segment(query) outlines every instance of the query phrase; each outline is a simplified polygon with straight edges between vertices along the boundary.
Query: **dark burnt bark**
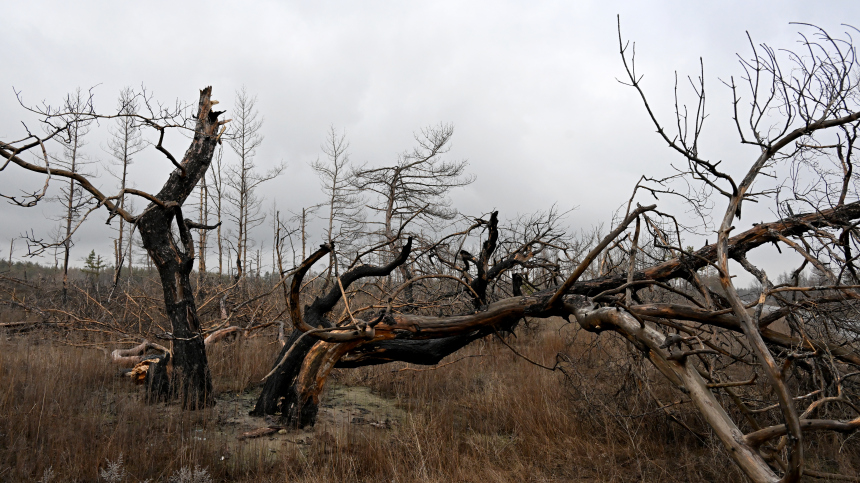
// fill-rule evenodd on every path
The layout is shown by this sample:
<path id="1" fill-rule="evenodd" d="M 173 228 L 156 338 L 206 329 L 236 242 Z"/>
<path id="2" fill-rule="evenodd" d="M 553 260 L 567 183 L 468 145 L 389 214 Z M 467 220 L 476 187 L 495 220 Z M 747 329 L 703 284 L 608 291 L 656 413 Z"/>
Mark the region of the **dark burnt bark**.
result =
<path id="1" fill-rule="evenodd" d="M 512 292 L 514 296 L 523 296 L 522 287 L 524 280 L 522 274 L 516 273 L 512 275 Z"/>
<path id="2" fill-rule="evenodd" d="M 487 304 L 486 291 L 491 279 L 489 265 L 491 257 L 496 249 L 498 238 L 498 212 L 494 210 L 491 214 L 488 224 L 488 231 L 487 238 L 482 245 L 482 250 L 477 260 L 474 260 L 477 270 L 477 275 L 470 285 L 473 290 L 478 296 L 478 298 L 473 298 L 473 302 L 476 308 L 480 307 Z"/>
<path id="3" fill-rule="evenodd" d="M 302 362 L 316 340 L 309 337 L 300 338 L 302 334 L 308 330 L 314 329 L 328 322 L 323 318 L 316 318 L 310 317 L 306 321 L 299 307 L 299 296 L 302 280 L 313 264 L 327 254 L 334 248 L 330 245 L 322 245 L 319 249 L 308 257 L 298 268 L 292 278 L 289 301 L 290 307 L 290 314 L 294 329 L 287 341 L 275 360 L 273 371 L 266 379 L 260 396 L 254 408 L 249 414 L 256 416 L 284 414 L 284 409 L 293 407 L 297 403 L 298 399 L 293 383 L 301 367 Z M 304 314 L 311 312 L 307 307 Z M 318 298 L 313 304 L 320 303 Z"/>
<path id="4" fill-rule="evenodd" d="M 298 295 L 303 278 L 313 264 L 334 248 L 329 245 L 323 245 L 300 266 L 293 278 L 291 285 L 291 315 L 295 329 L 279 354 L 275 362 L 276 371 L 267 378 L 260 396 L 251 414 L 256 416 L 271 415 L 279 415 L 288 423 L 301 427 L 314 424 L 318 408 L 318 391 L 311 395 L 311 383 L 302 384 L 301 373 L 312 374 L 306 380 L 315 380 L 320 369 L 320 364 L 308 364 L 309 367 L 302 367 L 311 351 L 319 341 L 311 336 L 299 339 L 305 331 L 316 328 L 333 326 L 326 316 L 342 297 L 340 285 L 336 284 L 324 296 L 316 298 L 313 303 L 306 307 L 303 314 L 298 308 Z M 389 263 L 381 267 L 366 265 L 357 267 L 343 274 L 339 279 L 344 291 L 353 283 L 361 278 L 385 276 L 405 262 L 411 252 L 412 238 L 410 237 L 399 255 Z M 314 387 L 322 388 L 322 382 Z"/>
<path id="5" fill-rule="evenodd" d="M 170 360 L 170 354 L 168 353 L 163 356 L 157 356 L 157 362 L 150 363 L 146 376 L 146 398 L 147 402 L 159 402 L 171 399 L 173 392 L 167 370 Z"/>
<path id="6" fill-rule="evenodd" d="M 190 279 L 194 258 L 193 247 L 187 229 L 181 216 L 175 216 L 185 246 L 181 249 L 177 244 L 171 229 L 172 217 L 163 210 L 152 210 L 140 220 L 139 227 L 144 245 L 158 270 L 163 291 L 167 316 L 171 323 L 174 355 L 174 392 L 180 396 L 184 407 L 190 408 L 205 407 L 213 404 L 211 376 L 209 372 L 205 349 L 204 341 Z M 178 205 L 172 212 L 182 215 Z"/>
<path id="7" fill-rule="evenodd" d="M 212 159 L 218 140 L 218 112 L 212 111 L 211 86 L 201 90 L 193 140 L 181 162 L 155 197 L 160 201 L 150 204 L 138 220 L 138 227 L 145 249 L 158 270 L 164 295 L 166 311 L 172 327 L 174 362 L 173 389 L 181 398 L 184 408 L 198 408 L 214 405 L 211 377 L 206 356 L 203 338 L 190 278 L 194 260 L 194 246 L 180 208 L 207 170 Z M 175 219 L 181 242 L 177 242 L 172 226 Z"/>
<path id="8" fill-rule="evenodd" d="M 389 363 L 397 361 L 420 365 L 436 365 L 445 357 L 461 349 L 474 341 L 493 333 L 492 329 L 481 329 L 465 335 L 426 340 L 391 340 L 362 345 L 351 351 L 337 362 L 336 367 L 341 368 L 352 368 Z"/>
<path id="9" fill-rule="evenodd" d="M 261 393 L 254 408 L 249 414 L 256 416 L 291 414 L 299 400 L 294 383 L 301 367 L 302 363 L 308 352 L 317 341 L 311 337 L 305 337 L 298 341 L 298 337 L 303 333 L 298 330 L 294 330 L 277 356 L 275 364 L 281 361 L 290 349 L 293 348 L 288 357 L 282 364 L 280 368 L 266 379 Z"/>
<path id="10" fill-rule="evenodd" d="M 303 427 L 314 424 L 317 416 L 321 394 L 328 376 L 337 363 L 347 352 L 361 344 L 360 340 L 344 343 L 332 343 L 317 341 L 308 352 L 294 383 L 292 389 L 296 399 L 283 409 L 282 416 L 286 421 L 299 427 Z"/>

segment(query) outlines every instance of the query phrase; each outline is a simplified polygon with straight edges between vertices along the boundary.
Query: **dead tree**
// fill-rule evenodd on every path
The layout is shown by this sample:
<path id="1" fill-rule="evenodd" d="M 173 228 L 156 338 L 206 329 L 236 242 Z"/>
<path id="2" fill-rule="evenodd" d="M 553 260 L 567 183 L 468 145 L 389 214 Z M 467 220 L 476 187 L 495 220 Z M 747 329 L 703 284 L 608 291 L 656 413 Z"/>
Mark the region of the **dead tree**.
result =
<path id="1" fill-rule="evenodd" d="M 857 313 L 860 295 L 856 263 L 860 249 L 860 197 L 853 178 L 853 145 L 860 119 L 855 48 L 850 42 L 814 28 L 811 37 L 802 36 L 804 52 L 782 54 L 766 46 L 753 46 L 753 58 L 741 62 L 750 98 L 743 103 L 734 79 L 726 83 L 735 95 L 736 127 L 742 142 L 760 150 L 741 178 L 733 175 L 700 153 L 698 142 L 705 117 L 703 78 L 693 83 L 697 107 L 688 119 L 684 105 L 676 106 L 678 134 L 668 135 L 653 113 L 634 68 L 632 53 L 619 36 L 619 47 L 629 76 L 626 82 L 639 92 L 659 134 L 686 163 L 679 176 L 660 180 L 645 177 L 613 230 L 568 260 L 562 282 L 524 294 L 520 280 L 515 294 L 506 295 L 487 280 L 502 257 L 492 254 L 498 249 L 497 214 L 475 223 L 486 228 L 478 256 L 459 250 L 456 257 L 444 256 L 450 269 L 458 266 L 455 259 L 478 266 L 477 272 L 438 273 L 434 276 L 457 285 L 466 301 L 455 313 L 433 314 L 401 309 L 403 288 L 376 284 L 376 304 L 348 304 L 351 286 L 386 274 L 416 254 L 411 240 L 385 267 L 360 266 L 344 273 L 335 287 L 302 310 L 299 305 L 299 287 L 312 265 L 332 249 L 325 245 L 309 256 L 295 273 L 290 294 L 290 313 L 296 332 L 275 363 L 256 409 L 258 414 L 277 413 L 297 425 L 312 424 L 326 378 L 334 367 L 355 367 L 399 361 L 431 365 L 478 338 L 495 333 L 523 318 L 564 317 L 589 332 L 619 336 L 647 361 L 683 404 L 695 409 L 740 469 L 754 482 L 798 482 L 803 475 L 835 479 L 852 479 L 813 468 L 804 451 L 822 434 L 850 434 L 860 429 L 860 342 Z M 682 195 L 697 208 L 708 207 L 696 193 L 713 192 L 725 211 L 717 228 L 717 241 L 695 250 L 684 245 L 678 223 L 652 206 L 634 204 L 639 193 Z M 797 252 L 804 262 L 777 286 L 749 258 L 763 244 Z M 776 201 L 780 220 L 756 224 L 733 236 L 745 203 Z M 743 300 L 732 278 L 730 258 L 759 280 L 760 289 L 752 300 Z M 751 189 L 765 167 L 781 181 L 806 168 L 809 177 L 796 176 L 788 191 Z M 820 275 L 817 286 L 800 285 L 801 271 L 812 266 Z M 718 274 L 718 289 L 702 281 L 703 268 Z M 612 252 L 614 260 L 595 275 L 593 264 Z M 689 192 L 677 189 L 672 179 L 693 187 Z M 343 316 L 335 316 L 339 298 L 343 301 Z"/>
<path id="2" fill-rule="evenodd" d="M 454 283 L 426 287 L 436 296 L 423 298 L 422 303 L 432 310 L 439 306 L 486 309 L 489 299 L 488 288 L 512 268 L 525 266 L 551 242 L 563 245 L 551 225 L 540 230 L 521 244 L 513 244 L 505 237 L 506 244 L 512 248 L 508 253 L 498 254 L 499 239 L 498 212 L 492 212 L 487 221 L 481 220 L 431 246 L 416 250 L 413 238 L 408 238 L 400 252 L 383 266 L 363 265 L 355 266 L 336 279 L 333 287 L 302 310 L 300 303 L 300 288 L 311 267 L 333 249 L 329 244 L 323 245 L 300 265 L 293 274 L 288 300 L 291 317 L 295 330 L 278 356 L 274 367 L 266 378 L 262 392 L 252 414 L 260 416 L 267 414 L 282 415 L 286 423 L 302 426 L 314 423 L 318 407 L 319 397 L 329 371 L 334 367 L 355 367 L 389 362 L 397 360 L 421 364 L 433 364 L 471 342 L 500 330 L 511 331 L 523 315 L 513 316 L 497 325 L 483 327 L 450 336 L 401 340 L 375 339 L 373 330 L 403 311 L 410 313 L 421 312 L 421 305 L 405 294 L 407 287 L 434 280 Z M 409 279 L 398 286 L 387 289 L 388 284 L 374 284 L 376 278 L 385 277 L 412 257 L 419 259 L 432 255 L 455 268 L 455 273 L 468 273 L 468 268 L 459 267 L 453 256 L 439 256 L 446 240 L 467 235 L 480 228 L 485 231 L 478 256 L 468 256 L 478 267 L 475 277 L 436 273 L 423 273 Z M 341 331 L 358 334 L 355 341 L 337 346 L 337 355 L 326 363 L 315 334 L 336 333 Z M 378 292 L 381 304 L 373 306 L 353 306 L 348 300 L 357 292 L 366 293 Z M 389 243 L 383 242 L 370 248 L 387 252 Z M 343 306 L 343 313 L 333 318 L 335 306 Z M 458 247 L 453 253 L 463 253 Z M 360 285 L 353 293 L 350 288 Z M 329 341 L 329 336 L 318 336 Z M 455 246 L 462 248 L 462 241 Z"/>
<path id="3" fill-rule="evenodd" d="M 228 132 L 226 139 L 238 159 L 236 163 L 227 165 L 228 176 L 223 179 L 224 187 L 230 188 L 222 192 L 225 200 L 232 206 L 232 210 L 227 212 L 228 217 L 233 221 L 237 229 L 235 242 L 237 279 L 241 277 L 243 268 L 248 269 L 248 256 L 249 232 L 264 222 L 265 214 L 261 213 L 261 200 L 256 192 L 259 185 L 276 177 L 283 171 L 284 166 L 280 165 L 263 172 L 259 171 L 254 161 L 254 156 L 263 139 L 259 132 L 262 126 L 262 121 L 256 108 L 256 97 L 249 96 L 244 88 L 236 92 L 236 103 L 233 113 L 233 132 Z M 221 178 L 217 174 L 219 183 Z"/>
<path id="4" fill-rule="evenodd" d="M 225 187 L 223 177 L 222 163 L 223 155 L 223 147 L 219 146 L 214 157 L 212 168 L 209 172 L 209 180 L 206 188 L 211 187 L 211 191 L 207 190 L 207 199 L 210 199 L 216 216 L 217 224 L 216 234 L 218 254 L 218 273 L 219 279 L 223 274 L 224 256 L 224 252 L 222 232 L 222 218 L 224 211 L 224 201 Z"/>
<path id="5" fill-rule="evenodd" d="M 351 180 L 354 175 L 350 170 L 349 145 L 344 132 L 339 134 L 332 125 L 321 148 L 328 159 L 327 163 L 318 159 L 310 165 L 318 175 L 326 201 L 313 208 L 326 208 L 324 235 L 327 244 L 336 248 L 329 255 L 330 261 L 325 280 L 328 284 L 332 273 L 339 277 L 338 255 L 350 247 L 355 240 L 361 236 L 361 205 L 363 200 L 351 185 Z"/>
<path id="6" fill-rule="evenodd" d="M 89 132 L 92 121 L 86 114 L 92 107 L 92 96 L 87 96 L 78 88 L 74 94 L 67 95 L 63 108 L 69 113 L 64 121 L 68 123 L 68 130 L 57 138 L 63 150 L 63 158 L 53 158 L 56 164 L 65 168 L 72 173 L 84 173 L 83 166 L 87 163 L 83 148 L 85 142 L 83 138 Z M 60 219 L 62 225 L 58 231 L 57 239 L 62 247 L 63 255 L 63 304 L 67 303 L 69 282 L 68 278 L 71 249 L 73 245 L 73 234 L 90 201 L 88 197 L 84 196 L 83 188 L 71 177 L 65 185 L 61 187 L 61 194 L 57 200 L 65 205 L 63 215 Z"/>
<path id="7" fill-rule="evenodd" d="M 134 155 L 143 150 L 144 145 L 140 131 L 140 127 L 133 115 L 137 114 L 138 102 L 132 88 L 126 88 L 121 91 L 118 101 L 118 112 L 123 115 L 116 118 L 113 127 L 110 131 L 110 138 L 107 143 L 107 150 L 113 159 L 113 164 L 118 167 L 118 172 L 109 171 L 119 182 L 120 195 L 117 204 L 121 209 L 126 209 L 124 192 L 128 181 L 128 168 L 132 164 Z M 116 289 L 126 257 L 130 257 L 133 236 L 132 227 L 128 227 L 128 250 L 125 246 L 126 222 L 121 216 L 117 228 L 117 237 L 114 241 L 114 273 L 111 294 Z"/>
<path id="8" fill-rule="evenodd" d="M 172 325 L 172 333 L 166 335 L 173 343 L 174 376 L 172 384 L 186 408 L 206 407 L 213 403 L 212 385 L 190 277 L 195 257 L 191 229 L 202 227 L 183 216 L 182 206 L 208 168 L 226 122 L 217 120 L 221 112 L 212 109 L 217 102 L 211 99 L 211 86 L 201 90 L 195 115 L 186 121 L 182 115 L 183 110 L 173 112 L 151 106 L 149 98 L 141 97 L 149 116 L 133 115 L 139 121 L 156 130 L 159 138 L 155 148 L 166 156 L 174 168 L 160 191 L 154 194 L 126 187 L 121 193 L 110 195 L 104 193 L 83 175 L 51 166 L 44 150 L 44 143 L 68 132 L 70 124 L 66 117 L 73 113 L 48 107 L 30 110 L 40 115 L 49 132 L 43 138 L 30 133 L 19 141 L 0 143 L 0 155 L 6 160 L 2 168 L 8 167 L 10 163 L 20 168 L 45 175 L 47 184 L 53 176 L 73 180 L 92 197 L 98 207 L 104 206 L 108 213 L 108 221 L 118 216 L 137 226 L 147 253 L 159 272 L 167 315 Z M 169 128 L 188 128 L 194 134 L 191 143 L 182 160 L 178 160 L 161 144 Z M 150 203 L 140 214 L 134 215 L 118 205 L 117 201 L 123 194 L 145 198 Z M 42 190 L 20 196 L 4 196 L 18 205 L 33 206 L 45 195 Z M 44 155 L 31 163 L 22 158 L 23 153 L 38 148 Z M 123 117 L 130 114 L 101 115 L 88 111 L 81 113 L 86 119 Z"/>
<path id="9" fill-rule="evenodd" d="M 372 198 L 367 206 L 373 215 L 379 215 L 381 219 L 368 219 L 367 224 L 379 240 L 388 244 L 389 254 L 393 255 L 400 249 L 399 242 L 405 236 L 410 235 L 417 238 L 418 234 L 411 230 L 404 231 L 407 224 L 422 222 L 430 231 L 437 230 L 439 220 L 453 220 L 457 213 L 451 206 L 451 200 L 447 197 L 452 188 L 467 186 L 474 181 L 475 176 L 464 174 L 468 164 L 465 160 L 450 161 L 445 158 L 454 129 L 450 123 L 424 128 L 415 138 L 417 145 L 413 150 L 402 153 L 394 165 L 372 168 L 365 166 L 356 169 L 351 179 L 357 191 L 369 193 Z M 398 267 L 404 281 L 413 277 L 409 263 Z M 411 286 L 407 286 L 407 295 L 411 293 Z"/>
<path id="10" fill-rule="evenodd" d="M 794 190 L 787 209 L 790 214 L 792 204 L 820 212 L 843 209 L 851 182 L 851 161 L 842 154 L 844 150 L 851 151 L 853 140 L 839 138 L 839 130 L 855 132 L 860 114 L 854 92 L 858 85 L 856 50 L 849 40 L 834 38 L 821 29 L 813 28 L 810 38 L 802 34 L 802 50 L 784 55 L 766 45 L 752 45 L 752 58 L 741 60 L 742 84 L 746 84 L 750 98 L 745 104 L 741 102 L 741 88 L 732 77 L 728 83 L 734 98 L 734 119 L 741 143 L 758 147 L 760 153 L 741 180 L 721 170 L 719 163 L 707 159 L 700 151 L 698 143 L 705 118 L 705 87 L 703 74 L 693 83 L 697 106 L 693 117 L 688 119 L 686 106 L 680 107 L 676 95 L 677 135 L 670 139 L 649 105 L 635 70 L 635 59 L 619 36 L 619 44 L 630 84 L 639 93 L 658 132 L 673 150 L 681 154 L 686 162 L 688 176 L 726 199 L 725 212 L 717 230 L 715 265 L 724 294 L 743 334 L 743 343 L 749 348 L 775 396 L 785 438 L 769 458 L 783 473 L 782 481 L 799 481 L 804 472 L 804 425 L 796 401 L 796 389 L 790 387 L 784 370 L 798 354 L 778 363 L 777 353 L 769 348 L 761 327 L 762 311 L 768 295 L 776 293 L 765 272 L 748 260 L 745 253 L 729 253 L 729 239 L 736 219 L 740 220 L 745 202 L 757 202 L 773 192 L 751 190 L 765 168 L 778 170 L 780 163 L 808 164 L 828 144 L 835 144 L 843 169 L 835 177 L 822 172 L 810 181 L 824 185 L 820 191 Z M 804 260 L 825 274 L 831 287 L 855 284 L 856 280 L 842 275 L 855 273 L 850 236 L 854 224 L 835 218 L 812 222 L 823 225 L 794 241 L 772 229 L 770 235 L 803 256 Z M 756 481 L 776 481 L 776 475 L 755 450 L 761 443 L 749 434 L 745 442 L 755 441 L 751 449 L 738 444 L 728 427 L 717 433 L 746 474 Z M 732 280 L 728 263 L 731 257 L 760 282 L 762 293 L 756 311 L 750 314 Z M 804 328 L 803 317 L 798 314 L 792 318 L 801 334 L 812 328 Z M 715 420 L 722 416 L 702 411 L 714 427 L 727 422 Z M 855 288 L 838 291 L 846 298 L 855 298 Z M 841 267 L 837 276 L 828 265 Z M 796 287 L 782 287 L 788 291 L 804 291 Z M 839 190 L 832 193 L 831 183 Z"/>

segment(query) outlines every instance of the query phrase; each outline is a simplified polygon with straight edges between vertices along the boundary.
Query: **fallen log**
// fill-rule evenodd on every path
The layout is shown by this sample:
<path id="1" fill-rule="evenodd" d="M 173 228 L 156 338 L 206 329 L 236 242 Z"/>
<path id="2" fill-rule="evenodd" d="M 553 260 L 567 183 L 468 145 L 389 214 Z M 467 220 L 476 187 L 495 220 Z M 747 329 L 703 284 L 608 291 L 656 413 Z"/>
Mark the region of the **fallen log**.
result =
<path id="1" fill-rule="evenodd" d="M 208 335 L 204 340 L 204 346 L 208 349 L 210 345 L 218 342 L 228 337 L 238 337 L 242 335 L 242 328 L 235 326 L 229 326 L 215 331 Z"/>
<path id="2" fill-rule="evenodd" d="M 279 431 L 285 428 L 282 426 L 271 426 L 265 427 L 258 428 L 241 434 L 236 438 L 240 441 L 250 439 L 262 437 L 277 433 Z"/>
<path id="3" fill-rule="evenodd" d="M 170 350 L 161 345 L 144 340 L 141 344 L 129 349 L 117 349 L 111 352 L 110 356 L 113 363 L 129 367 L 133 367 L 148 359 L 145 354 L 150 348 L 160 352 L 162 355 L 170 353 Z"/>
<path id="4" fill-rule="evenodd" d="M 27 332 L 35 329 L 41 326 L 41 322 L 35 321 L 21 321 L 15 322 L 0 323 L 0 330 L 5 330 L 9 332 L 14 333 Z"/>

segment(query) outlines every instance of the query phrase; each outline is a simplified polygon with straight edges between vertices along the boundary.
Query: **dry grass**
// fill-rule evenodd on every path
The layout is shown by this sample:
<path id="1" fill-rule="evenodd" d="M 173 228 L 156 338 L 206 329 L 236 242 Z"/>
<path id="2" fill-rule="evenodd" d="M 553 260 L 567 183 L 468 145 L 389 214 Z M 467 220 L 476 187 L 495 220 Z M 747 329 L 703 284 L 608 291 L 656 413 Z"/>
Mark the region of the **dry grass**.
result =
<path id="1" fill-rule="evenodd" d="M 617 413 L 623 409 L 613 398 L 635 397 L 626 392 L 617 393 L 621 381 L 602 379 L 597 375 L 587 383 L 606 388 L 604 400 L 596 401 L 597 394 L 586 400 L 561 371 L 548 371 L 527 362 L 496 341 L 489 339 L 475 344 L 463 353 L 452 356 L 452 361 L 467 355 L 475 356 L 435 370 L 422 370 L 414 366 L 384 366 L 344 375 L 351 384 L 367 384 L 408 408 L 409 418 L 392 437 L 386 457 L 381 459 L 380 476 L 399 481 L 728 481 L 743 479 L 719 450 L 701 444 L 680 427 L 668 424 L 662 412 L 649 418 L 629 418 Z M 553 327 L 520 337 L 510 343 L 524 356 L 548 366 L 554 366 L 556 353 L 565 353 L 581 362 L 595 356 L 590 335 L 577 334 L 581 340 L 576 340 L 570 325 Z"/>
<path id="2" fill-rule="evenodd" d="M 668 418 L 632 379 L 606 356 L 623 351 L 621 344 L 574 331 L 570 325 L 559 324 L 512 338 L 510 343 L 525 356 L 552 367 L 556 353 L 567 353 L 566 371 L 550 371 L 531 365 L 494 339 L 479 341 L 434 369 L 398 364 L 335 372 L 332 384 L 367 387 L 401 409 L 403 416 L 388 429 L 365 424 L 317 425 L 307 437 L 289 434 L 238 443 L 233 418 L 243 417 L 253 400 L 254 385 L 265 374 L 278 346 L 258 338 L 217 347 L 210 356 L 219 403 L 214 409 L 184 413 L 173 406 L 143 404 L 138 389 L 119 377 L 102 352 L 39 339 L 39 335 L 1 337 L 0 354 L 0 481 L 38 481 L 50 467 L 57 481 L 99 481 L 99 471 L 122 456 L 127 481 L 165 481 L 183 467 L 204 467 L 215 481 L 481 481 L 661 481 L 745 481 L 712 438 L 701 440 Z M 675 409 L 695 429 L 708 433 L 689 410 Z M 669 390 L 655 386 L 655 392 L 671 401 Z"/>

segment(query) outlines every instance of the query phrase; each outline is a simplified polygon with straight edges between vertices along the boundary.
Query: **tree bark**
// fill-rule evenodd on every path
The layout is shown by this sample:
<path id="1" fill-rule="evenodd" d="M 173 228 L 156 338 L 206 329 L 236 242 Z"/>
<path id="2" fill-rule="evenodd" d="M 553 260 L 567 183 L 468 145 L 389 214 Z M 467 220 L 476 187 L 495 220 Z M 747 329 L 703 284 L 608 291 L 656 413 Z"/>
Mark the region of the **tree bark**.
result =
<path id="1" fill-rule="evenodd" d="M 143 244 L 159 273 L 164 295 L 166 311 L 173 330 L 174 373 L 172 384 L 185 408 L 200 408 L 214 405 L 212 382 L 205 351 L 204 342 L 190 278 L 194 260 L 194 244 L 180 208 L 209 167 L 218 141 L 218 112 L 212 110 L 211 87 L 201 90 L 194 136 L 191 145 L 186 152 L 179 169 L 175 169 L 156 197 L 162 204 L 151 203 L 140 217 L 138 225 Z M 174 219 L 178 227 L 181 243 L 177 243 L 172 228 Z"/>
<path id="2" fill-rule="evenodd" d="M 268 377 L 255 407 L 249 414 L 257 416 L 280 415 L 287 423 L 301 427 L 314 424 L 318 408 L 319 394 L 330 371 L 344 354 L 360 343 L 332 344 L 325 346 L 314 337 L 301 337 L 309 330 L 334 327 L 325 316 L 341 299 L 341 285 L 344 291 L 355 281 L 368 276 L 385 276 L 405 262 L 411 250 L 413 240 L 410 236 L 400 255 L 383 267 L 365 265 L 357 267 L 340 276 L 340 284 L 335 284 L 326 295 L 317 298 L 302 313 L 299 307 L 299 291 L 304 276 L 314 263 L 332 251 L 332 245 L 324 245 L 300 265 L 293 277 L 290 300 L 290 313 L 295 329 L 277 357 L 273 370 Z"/>

